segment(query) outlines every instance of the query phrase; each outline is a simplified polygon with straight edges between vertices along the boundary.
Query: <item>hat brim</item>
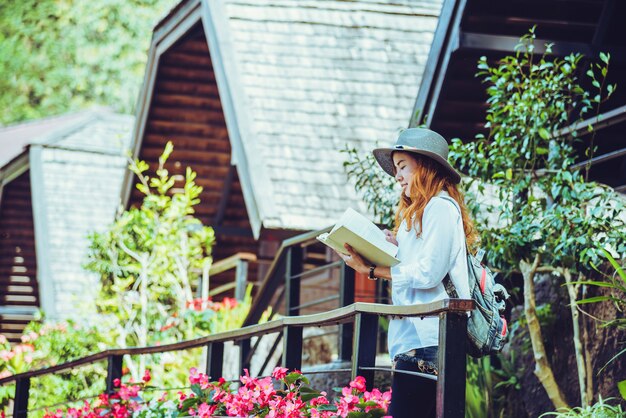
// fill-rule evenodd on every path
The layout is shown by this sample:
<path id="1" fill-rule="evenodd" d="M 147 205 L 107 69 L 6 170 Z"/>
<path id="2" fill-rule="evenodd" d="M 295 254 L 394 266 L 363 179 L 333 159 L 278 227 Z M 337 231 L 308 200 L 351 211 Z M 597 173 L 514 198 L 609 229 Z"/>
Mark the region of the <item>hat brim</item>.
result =
<path id="1" fill-rule="evenodd" d="M 395 176 L 392 156 L 393 152 L 405 152 L 423 155 L 433 159 L 443 167 L 453 182 L 456 184 L 460 183 L 461 179 L 460 175 L 450 164 L 446 159 L 442 158 L 439 154 L 425 150 L 415 149 L 380 148 L 378 148 L 373 150 L 373 155 L 380 166 L 385 172 L 391 176 Z"/>

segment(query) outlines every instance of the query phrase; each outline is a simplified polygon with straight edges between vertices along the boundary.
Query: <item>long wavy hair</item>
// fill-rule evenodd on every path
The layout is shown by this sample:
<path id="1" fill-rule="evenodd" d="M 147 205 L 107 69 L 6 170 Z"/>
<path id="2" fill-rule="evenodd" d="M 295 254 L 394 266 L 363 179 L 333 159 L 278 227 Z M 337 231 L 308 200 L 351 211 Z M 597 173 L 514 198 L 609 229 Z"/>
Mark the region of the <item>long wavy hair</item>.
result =
<path id="1" fill-rule="evenodd" d="M 395 218 L 394 235 L 398 231 L 403 221 L 407 223 L 407 231 L 411 230 L 416 222 L 417 237 L 421 235 L 421 228 L 424 209 L 432 197 L 444 189 L 460 206 L 467 249 L 473 253 L 478 242 L 479 237 L 464 201 L 463 195 L 456 184 L 454 184 L 441 165 L 432 159 L 413 153 L 406 153 L 417 162 L 417 166 L 410 182 L 410 198 L 402 192 Z"/>

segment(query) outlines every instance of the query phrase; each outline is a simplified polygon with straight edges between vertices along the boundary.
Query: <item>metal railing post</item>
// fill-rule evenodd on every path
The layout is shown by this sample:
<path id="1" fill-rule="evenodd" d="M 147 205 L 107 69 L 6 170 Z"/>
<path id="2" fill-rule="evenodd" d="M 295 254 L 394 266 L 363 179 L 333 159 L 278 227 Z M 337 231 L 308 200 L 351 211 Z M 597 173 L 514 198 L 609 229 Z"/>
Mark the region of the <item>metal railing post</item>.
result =
<path id="1" fill-rule="evenodd" d="M 110 394 L 115 391 L 114 380 L 117 379 L 121 379 L 122 375 L 123 356 L 119 355 L 112 355 L 108 357 L 108 362 L 106 384 L 106 393 Z"/>
<path id="2" fill-rule="evenodd" d="M 245 374 L 244 373 L 244 369 L 250 370 L 250 360 L 251 346 L 251 342 L 250 338 L 240 340 L 239 345 L 240 350 L 239 357 L 239 370 L 241 375 Z"/>
<path id="3" fill-rule="evenodd" d="M 465 406 L 466 374 L 467 314 L 463 312 L 443 312 L 439 314 L 439 346 L 438 357 L 439 373 L 437 383 L 437 393 L 436 398 L 437 418 L 465 418 Z"/>
<path id="4" fill-rule="evenodd" d="M 30 378 L 20 378 L 16 380 L 16 387 L 14 403 L 13 412 L 13 417 L 18 418 L 27 418 L 28 410 L 28 404 L 30 384 Z"/>
<path id="5" fill-rule="evenodd" d="M 354 303 L 355 285 L 355 271 L 344 263 L 340 272 L 340 308 Z M 339 360 L 344 361 L 349 361 L 352 355 L 353 343 L 354 324 L 349 322 L 339 325 Z"/>
<path id="6" fill-rule="evenodd" d="M 210 378 L 212 380 L 216 380 L 222 376 L 223 372 L 223 364 L 224 342 L 214 342 L 207 345 L 206 350 L 206 373 Z"/>
<path id="7" fill-rule="evenodd" d="M 295 327 L 285 326 L 283 333 L 283 345 L 282 362 L 283 366 L 291 370 L 295 369 L 300 370 L 302 361 L 303 335 L 303 327 Z"/>
<path id="8" fill-rule="evenodd" d="M 288 248 L 285 260 L 285 294 L 286 298 L 285 303 L 286 316 L 298 316 L 300 311 L 298 307 L 300 304 L 300 278 L 292 278 L 303 272 L 303 251 L 301 245 L 295 245 Z"/>
<path id="9" fill-rule="evenodd" d="M 242 301 L 245 295 L 247 278 L 248 272 L 248 261 L 244 260 L 239 260 L 236 267 L 235 297 L 238 301 Z"/>
<path id="10" fill-rule="evenodd" d="M 363 376 L 366 380 L 366 386 L 368 391 L 373 390 L 374 378 L 374 370 L 358 370 L 362 367 L 374 367 L 376 354 L 378 327 L 378 316 L 375 314 L 358 313 L 355 318 L 354 325 L 354 345 L 353 349 L 351 374 L 352 380 L 358 375 Z"/>

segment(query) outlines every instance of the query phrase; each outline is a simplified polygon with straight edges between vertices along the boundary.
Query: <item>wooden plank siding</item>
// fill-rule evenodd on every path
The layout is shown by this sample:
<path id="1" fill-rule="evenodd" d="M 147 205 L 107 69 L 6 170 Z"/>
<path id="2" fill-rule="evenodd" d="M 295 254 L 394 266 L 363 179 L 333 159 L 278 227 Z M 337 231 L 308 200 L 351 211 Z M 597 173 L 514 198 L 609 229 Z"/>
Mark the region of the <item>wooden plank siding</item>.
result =
<path id="1" fill-rule="evenodd" d="M 213 255 L 214 262 L 226 258 L 238 252 L 259 253 L 259 244 L 253 239 L 239 179 L 235 170 L 226 204 L 226 210 L 219 226 L 214 221 L 218 212 L 231 163 L 231 146 L 206 40 L 202 26 L 198 25 L 161 56 L 151 103 L 139 156 L 153 167 L 157 166 L 159 157 L 168 139 L 174 143 L 174 150 L 166 166 L 170 173 L 184 175 L 187 166 L 197 172 L 196 183 L 203 187 L 200 204 L 196 208 L 196 215 L 205 225 L 241 228 L 249 232 L 249 236 L 238 236 L 226 234 L 217 234 Z M 235 272 L 231 270 L 210 279 L 211 288 L 233 281 Z M 140 204 L 143 196 L 138 190 L 132 190 L 130 201 L 131 206 Z M 248 271 L 250 280 L 257 280 L 258 263 L 251 263 Z M 182 186 L 183 182 L 179 181 L 176 186 Z"/>
<path id="2" fill-rule="evenodd" d="M 0 207 L 0 306 L 7 308 L 40 307 L 39 290 L 37 280 L 37 269 L 30 178 L 30 171 L 27 170 L 12 181 L 4 185 Z M 11 341 L 19 341 L 19 337 L 24 326 L 32 319 L 32 315 L 2 314 L 0 318 L 0 334 L 4 334 Z"/>
<path id="3" fill-rule="evenodd" d="M 563 0 L 496 2 L 485 0 L 447 0 L 443 8 L 461 7 L 460 19 L 448 22 L 437 29 L 435 38 L 446 39 L 430 52 L 427 68 L 434 69 L 444 65 L 443 71 L 438 71 L 438 80 L 425 79 L 420 88 L 415 111 L 419 116 L 412 118 L 411 127 L 423 123 L 424 113 L 427 117 L 426 124 L 448 139 L 460 138 L 464 141 L 472 141 L 478 133 L 488 133 L 484 126 L 487 107 L 486 85 L 476 76 L 478 59 L 485 55 L 494 66 L 500 58 L 513 53 L 518 39 L 536 24 L 536 53 L 543 53 L 546 43 L 554 43 L 553 52 L 555 56 L 564 56 L 576 51 L 586 55 L 579 78 L 588 89 L 594 91 L 585 73 L 591 60 L 599 62 L 598 53 L 602 51 L 612 54 L 607 83 L 623 85 L 626 80 L 626 25 L 622 24 L 626 16 L 626 3 L 612 0 Z M 621 191 L 626 191 L 626 155 L 619 155 L 594 162 L 590 173 L 592 179 L 605 183 Z M 625 121 L 617 120 L 598 131 L 593 143 L 598 146 L 595 157 L 626 149 Z M 602 105 L 601 113 L 605 114 L 626 105 L 626 90 L 618 88 L 612 98 Z M 580 148 L 579 162 L 586 159 L 583 150 L 588 132 L 580 131 L 583 141 L 577 144 Z"/>
<path id="4" fill-rule="evenodd" d="M 228 196 L 224 196 L 225 185 L 231 168 L 231 144 L 213 71 L 210 54 L 202 26 L 197 26 L 161 56 L 140 150 L 139 157 L 155 167 L 166 143 L 170 140 L 174 143 L 174 150 L 166 166 L 171 174 L 184 175 L 186 167 L 191 167 L 197 174 L 196 183 L 203 187 L 200 204 L 196 206 L 196 215 L 206 226 L 236 228 L 248 232 L 247 236 L 225 233 L 217 233 L 213 256 L 215 262 L 241 252 L 249 252 L 257 255 L 257 262 L 248 264 L 248 280 L 254 282 L 261 282 L 282 240 L 295 235 L 300 231 L 276 230 L 263 230 L 258 241 L 254 240 L 237 170 L 234 171 Z M 303 302 L 318 299 L 338 290 L 338 275 L 326 273 L 310 280 L 303 286 L 306 290 Z M 312 248 L 306 253 L 304 269 L 311 269 L 327 261 L 326 247 L 320 245 Z M 230 270 L 210 278 L 210 289 L 235 281 L 235 270 Z M 144 196 L 134 188 L 130 196 L 130 205 L 139 205 Z M 337 308 L 337 303 L 333 303 L 305 310 L 309 312 Z M 222 219 L 215 225 L 221 205 L 225 205 Z M 227 292 L 218 297 L 233 296 L 233 292 Z"/>

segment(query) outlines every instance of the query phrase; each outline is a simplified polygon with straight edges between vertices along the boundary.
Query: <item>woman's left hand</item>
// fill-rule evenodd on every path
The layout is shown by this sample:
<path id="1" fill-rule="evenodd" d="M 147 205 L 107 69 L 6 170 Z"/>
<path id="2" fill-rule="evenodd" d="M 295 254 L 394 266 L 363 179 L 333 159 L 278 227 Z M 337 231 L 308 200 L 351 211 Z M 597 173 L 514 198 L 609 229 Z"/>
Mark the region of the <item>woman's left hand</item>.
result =
<path id="1" fill-rule="evenodd" d="M 364 259 L 349 245 L 345 243 L 344 247 L 351 254 L 349 255 L 342 254 L 338 252 L 336 253 L 343 259 L 345 263 L 356 271 L 362 273 L 368 274 L 370 267 L 368 263 L 366 263 Z"/>

